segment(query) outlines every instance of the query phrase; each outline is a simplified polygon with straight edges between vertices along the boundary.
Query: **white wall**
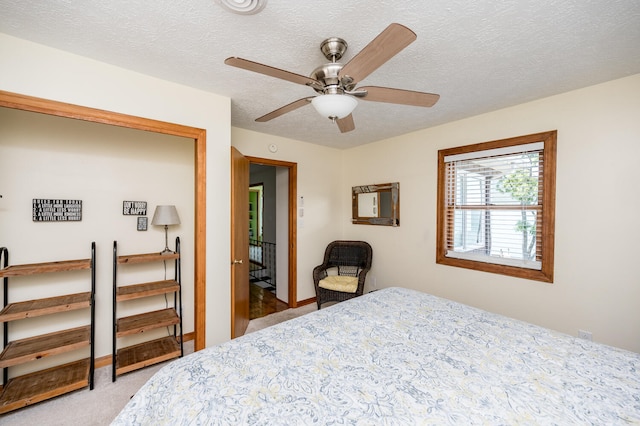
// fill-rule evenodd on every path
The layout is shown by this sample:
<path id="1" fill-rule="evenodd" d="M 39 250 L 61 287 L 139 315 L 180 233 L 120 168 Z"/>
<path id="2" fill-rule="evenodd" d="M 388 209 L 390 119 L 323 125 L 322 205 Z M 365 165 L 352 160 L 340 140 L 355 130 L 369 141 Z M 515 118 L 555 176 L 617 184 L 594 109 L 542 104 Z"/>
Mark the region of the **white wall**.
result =
<path id="1" fill-rule="evenodd" d="M 345 151 L 343 161 L 345 165 L 341 193 L 343 209 L 340 216 L 345 238 L 364 239 L 372 244 L 374 254 L 371 278 L 376 278 L 378 287 L 401 286 L 418 289 L 551 328 L 576 336 L 579 329 L 591 331 L 596 341 L 640 352 L 640 275 L 636 266 L 637 246 L 640 236 L 637 217 L 640 205 L 637 195 L 640 181 L 637 163 L 640 153 L 640 74 L 625 78 L 356 148 Z M 558 141 L 555 246 L 555 283 L 548 284 L 435 264 L 437 164 L 437 150 L 446 148 L 540 132 L 558 129 Z M 399 228 L 348 224 L 350 209 L 349 200 L 351 185 L 391 182 L 400 181 L 401 224 Z"/>
<path id="2" fill-rule="evenodd" d="M 297 300 L 302 301 L 315 297 L 312 275 L 313 268 L 322 262 L 324 250 L 328 243 L 341 237 L 341 194 L 336 189 L 340 187 L 341 173 L 340 150 L 236 128 L 232 128 L 232 145 L 245 155 L 297 163 L 297 179 L 298 199 L 304 196 L 304 217 L 298 217 L 297 238 Z M 272 154 L 267 147 L 272 143 L 277 144 L 279 150 Z M 283 232 L 280 226 L 278 232 Z"/>
<path id="3" fill-rule="evenodd" d="M 212 345 L 228 339 L 230 335 L 229 238 L 230 160 L 230 102 L 228 98 L 171 83 L 9 36 L 0 33 L 0 90 L 33 96 L 205 129 L 207 133 L 206 169 L 207 173 L 207 252 L 206 259 L 207 271 L 206 316 L 206 345 Z M 59 254 L 61 258 L 69 257 L 76 248 L 64 248 Z M 49 252 L 47 247 L 33 253 L 33 257 L 47 257 Z"/>

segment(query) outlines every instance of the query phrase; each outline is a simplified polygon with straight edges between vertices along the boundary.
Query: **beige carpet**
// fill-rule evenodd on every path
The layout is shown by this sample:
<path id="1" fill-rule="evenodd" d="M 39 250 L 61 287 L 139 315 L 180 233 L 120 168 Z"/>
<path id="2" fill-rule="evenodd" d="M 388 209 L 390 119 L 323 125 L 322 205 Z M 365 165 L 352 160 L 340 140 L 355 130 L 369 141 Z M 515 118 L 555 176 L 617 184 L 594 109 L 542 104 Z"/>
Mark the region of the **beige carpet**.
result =
<path id="1" fill-rule="evenodd" d="M 40 425 L 45 426 L 85 426 L 94 425 L 98 426 L 109 425 L 134 394 L 153 374 L 170 361 L 163 363 L 120 376 L 115 383 L 111 381 L 111 367 L 104 367 L 96 370 L 94 377 L 94 389 L 90 391 L 86 389 L 77 391 L 0 416 L 0 425 L 7 426 Z M 249 333 L 293 318 L 307 313 L 317 309 L 315 303 L 294 309 L 290 309 L 258 319 L 250 321 L 247 331 Z M 193 353 L 193 341 L 185 342 L 185 354 Z"/>

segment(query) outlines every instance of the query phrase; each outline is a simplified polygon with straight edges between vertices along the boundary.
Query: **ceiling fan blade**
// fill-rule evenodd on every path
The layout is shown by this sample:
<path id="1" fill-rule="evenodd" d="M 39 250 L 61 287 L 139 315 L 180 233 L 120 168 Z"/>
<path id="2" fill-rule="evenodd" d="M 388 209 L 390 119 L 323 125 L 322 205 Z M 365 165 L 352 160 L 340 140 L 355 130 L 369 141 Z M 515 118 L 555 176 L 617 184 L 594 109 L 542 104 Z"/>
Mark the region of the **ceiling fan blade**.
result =
<path id="1" fill-rule="evenodd" d="M 354 83 L 361 81 L 383 64 L 402 50 L 417 38 L 416 34 L 408 28 L 402 25 L 396 23 L 392 23 L 344 66 L 339 73 L 339 78 L 350 77 Z"/>
<path id="2" fill-rule="evenodd" d="M 349 114 L 349 115 L 341 119 L 337 119 L 336 122 L 341 133 L 344 133 L 349 132 L 355 129 L 354 119 L 353 118 L 352 114 Z"/>
<path id="3" fill-rule="evenodd" d="M 370 86 L 358 87 L 356 91 L 364 91 L 368 92 L 361 99 L 369 101 L 381 102 L 398 104 L 425 107 L 431 107 L 439 100 L 440 95 L 436 94 L 384 87 Z"/>
<path id="4" fill-rule="evenodd" d="M 257 122 L 266 122 L 292 111 L 306 105 L 310 103 L 313 97 L 307 97 L 295 101 L 260 117 L 255 120 Z"/>
<path id="5" fill-rule="evenodd" d="M 225 64 L 251 71 L 299 84 L 311 86 L 321 84 L 316 80 L 306 76 L 287 71 L 241 58 L 235 57 L 230 57 L 225 60 Z"/>

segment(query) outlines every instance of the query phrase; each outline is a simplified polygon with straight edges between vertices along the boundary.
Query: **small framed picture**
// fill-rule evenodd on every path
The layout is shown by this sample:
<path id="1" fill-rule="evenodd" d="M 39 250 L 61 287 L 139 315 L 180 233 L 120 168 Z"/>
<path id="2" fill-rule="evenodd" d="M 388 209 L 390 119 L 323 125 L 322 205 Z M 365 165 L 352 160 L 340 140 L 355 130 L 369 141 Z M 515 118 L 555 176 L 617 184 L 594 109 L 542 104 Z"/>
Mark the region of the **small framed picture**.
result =
<path id="1" fill-rule="evenodd" d="M 148 219 L 146 216 L 141 216 L 137 218 L 137 230 L 140 231 L 147 231 Z"/>

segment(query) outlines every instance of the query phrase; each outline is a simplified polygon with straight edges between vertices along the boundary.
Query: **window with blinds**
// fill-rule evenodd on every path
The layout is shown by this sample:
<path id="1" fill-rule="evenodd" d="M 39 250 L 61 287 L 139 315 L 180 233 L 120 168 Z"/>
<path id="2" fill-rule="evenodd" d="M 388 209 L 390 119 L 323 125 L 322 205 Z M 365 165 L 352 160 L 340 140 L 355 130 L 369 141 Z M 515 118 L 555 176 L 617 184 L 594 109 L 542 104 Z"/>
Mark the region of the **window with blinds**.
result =
<path id="1" fill-rule="evenodd" d="M 439 151 L 438 241 L 437 263 L 447 264 L 549 282 L 553 282 L 553 235 L 555 200 L 555 151 L 556 131 Z"/>

